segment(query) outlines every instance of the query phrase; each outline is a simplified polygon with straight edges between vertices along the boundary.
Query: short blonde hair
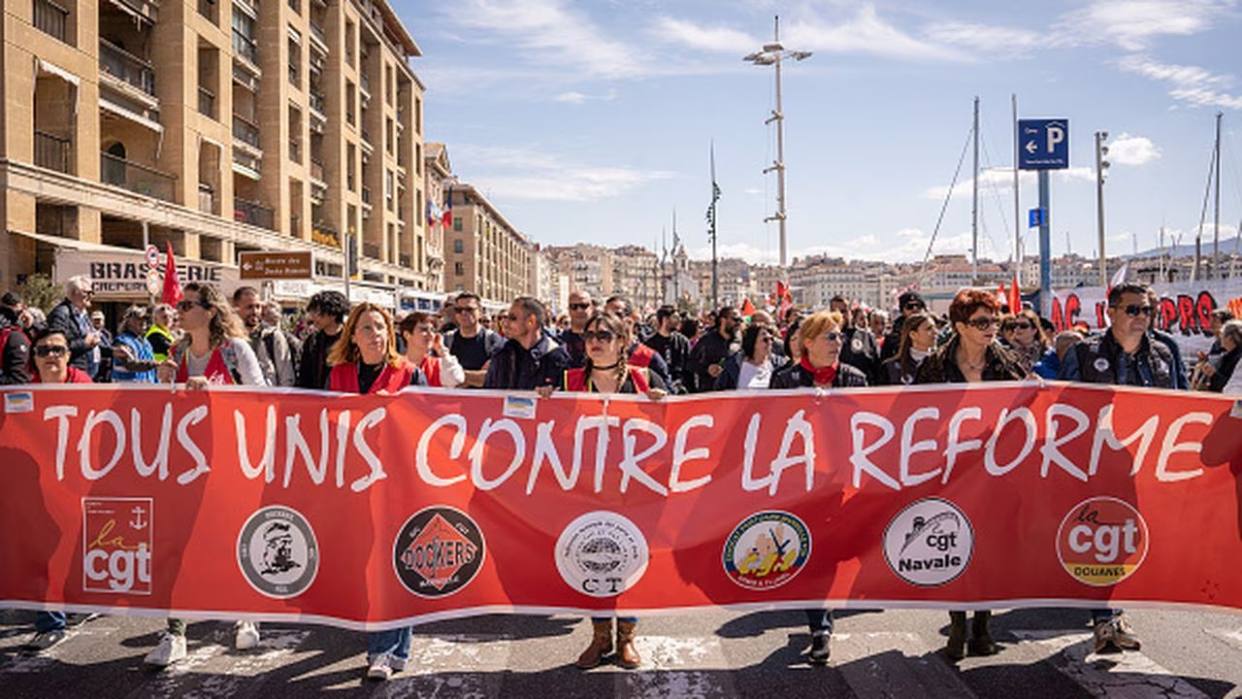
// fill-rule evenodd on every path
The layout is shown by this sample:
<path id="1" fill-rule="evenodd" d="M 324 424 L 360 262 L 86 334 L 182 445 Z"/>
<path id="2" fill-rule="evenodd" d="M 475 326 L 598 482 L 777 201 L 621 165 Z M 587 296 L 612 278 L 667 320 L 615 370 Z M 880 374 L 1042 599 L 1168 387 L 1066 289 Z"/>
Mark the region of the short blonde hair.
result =
<path id="1" fill-rule="evenodd" d="M 800 326 L 801 336 L 801 341 L 804 345 L 817 339 L 823 334 L 834 328 L 839 329 L 843 327 L 844 320 L 841 312 L 823 310 L 815 313 L 804 320 Z"/>

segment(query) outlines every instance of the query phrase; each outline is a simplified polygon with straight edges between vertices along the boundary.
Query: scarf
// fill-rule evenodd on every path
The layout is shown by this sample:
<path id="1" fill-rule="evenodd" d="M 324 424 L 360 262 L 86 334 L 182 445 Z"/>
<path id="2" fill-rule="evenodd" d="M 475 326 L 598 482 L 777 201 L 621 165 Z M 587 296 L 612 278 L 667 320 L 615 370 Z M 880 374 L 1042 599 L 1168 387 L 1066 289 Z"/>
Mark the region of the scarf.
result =
<path id="1" fill-rule="evenodd" d="M 800 360 L 800 364 L 801 368 L 813 376 L 814 384 L 818 386 L 825 386 L 832 385 L 838 370 L 837 363 L 824 367 L 817 368 L 811 364 L 808 356 L 805 353 Z"/>
<path id="2" fill-rule="evenodd" d="M 917 348 L 911 347 L 909 351 L 910 356 L 916 365 L 920 364 L 925 358 L 931 354 L 931 350 L 918 350 Z"/>

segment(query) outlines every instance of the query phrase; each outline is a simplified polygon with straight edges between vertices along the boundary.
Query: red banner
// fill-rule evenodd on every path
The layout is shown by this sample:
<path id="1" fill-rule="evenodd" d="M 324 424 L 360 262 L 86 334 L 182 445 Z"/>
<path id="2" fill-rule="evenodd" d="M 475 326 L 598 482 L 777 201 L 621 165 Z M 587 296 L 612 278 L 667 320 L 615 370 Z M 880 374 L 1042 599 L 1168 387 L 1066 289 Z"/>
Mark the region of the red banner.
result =
<path id="1" fill-rule="evenodd" d="M 48 388 L 6 390 L 0 424 L 0 532 L 0 605 L 212 617 L 319 621 L 358 629 L 489 612 L 650 612 L 694 608 L 1101 606 L 1188 605 L 1242 609 L 1242 419 L 1232 400 L 1200 394 L 1030 383 L 814 392 L 733 393 L 665 401 L 566 394 L 547 399 L 487 392 L 413 390 L 391 397 L 220 389 L 188 394 L 163 388 Z"/>

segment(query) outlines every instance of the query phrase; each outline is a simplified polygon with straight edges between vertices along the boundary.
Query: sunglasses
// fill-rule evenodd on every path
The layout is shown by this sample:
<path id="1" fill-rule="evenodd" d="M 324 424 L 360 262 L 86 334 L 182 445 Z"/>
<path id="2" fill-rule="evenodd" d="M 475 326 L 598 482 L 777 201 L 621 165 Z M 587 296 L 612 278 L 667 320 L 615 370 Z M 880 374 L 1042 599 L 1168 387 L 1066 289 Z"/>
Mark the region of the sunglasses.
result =
<path id="1" fill-rule="evenodd" d="M 455 309 L 457 313 L 467 313 L 476 314 L 480 311 L 478 307 L 456 307 Z"/>
<path id="2" fill-rule="evenodd" d="M 1034 326 L 1028 322 L 1024 322 L 1020 323 L 1015 323 L 1013 327 L 1017 330 L 1028 330 L 1033 328 Z"/>
<path id="3" fill-rule="evenodd" d="M 195 307 L 208 308 L 210 306 L 200 301 L 182 300 L 176 304 L 177 311 L 186 312 Z"/>
<path id="4" fill-rule="evenodd" d="M 994 317 L 981 317 L 967 320 L 966 324 L 978 330 L 983 331 L 987 330 L 997 325 L 999 321 Z"/>
<path id="5" fill-rule="evenodd" d="M 586 310 L 591 308 L 592 304 L 588 303 L 572 303 L 568 306 L 570 310 Z"/>
<path id="6" fill-rule="evenodd" d="M 1153 307 L 1151 305 L 1141 304 L 1131 304 L 1124 306 L 1113 306 L 1114 309 L 1121 308 L 1127 316 L 1135 317 L 1141 315 L 1150 316 L 1153 311 Z"/>
<path id="7" fill-rule="evenodd" d="M 905 310 L 922 310 L 926 307 L 922 304 L 918 303 L 911 304 L 906 304 L 904 307 Z"/>
<path id="8" fill-rule="evenodd" d="M 511 313 L 499 316 L 503 319 L 506 319 L 511 322 L 518 322 L 520 318 L 516 315 Z"/>
<path id="9" fill-rule="evenodd" d="M 607 343 L 611 342 L 615 339 L 615 335 L 611 331 L 603 330 L 598 331 L 586 331 L 582 333 L 583 341 L 588 341 L 597 340 L 603 343 Z"/>
<path id="10" fill-rule="evenodd" d="M 34 348 L 34 352 L 37 357 L 44 358 L 51 356 L 55 356 L 57 357 L 65 355 L 68 351 L 68 347 L 63 345 L 42 345 Z"/>
<path id="11" fill-rule="evenodd" d="M 843 334 L 837 331 L 828 331 L 823 335 L 826 340 L 830 342 L 840 342 L 843 338 Z"/>

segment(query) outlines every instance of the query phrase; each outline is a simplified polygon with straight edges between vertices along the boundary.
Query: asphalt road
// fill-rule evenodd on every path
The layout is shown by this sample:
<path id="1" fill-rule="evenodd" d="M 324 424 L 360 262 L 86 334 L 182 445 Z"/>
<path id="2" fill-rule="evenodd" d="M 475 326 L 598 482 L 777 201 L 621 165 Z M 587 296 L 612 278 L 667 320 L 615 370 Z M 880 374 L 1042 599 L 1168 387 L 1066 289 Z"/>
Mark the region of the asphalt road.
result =
<path id="1" fill-rule="evenodd" d="M 264 624 L 261 647 L 249 652 L 232 651 L 232 624 L 196 621 L 189 626 L 189 658 L 164 672 L 145 669 L 141 659 L 155 644 L 164 624 L 151 618 L 102 617 L 80 626 L 67 641 L 38 657 L 19 650 L 32 633 L 33 612 L 0 611 L 0 697 L 168 697 L 276 699 L 309 695 L 534 699 L 561 697 L 782 697 L 997 697 L 1005 699 L 1050 699 L 1062 697 L 1242 697 L 1242 615 L 1133 610 L 1129 615 L 1144 644 L 1140 652 L 1092 656 L 1085 611 L 1047 609 L 997 612 L 992 629 L 1004 648 L 999 655 L 949 664 L 942 652 L 948 615 L 933 611 L 846 612 L 839 616 L 828 667 L 808 667 L 800 655 L 809 642 L 803 614 L 796 612 L 734 613 L 718 611 L 643 619 L 639 628 L 643 668 L 632 672 L 608 665 L 584 673 L 571 665 L 590 637 L 589 623 L 574 617 L 491 616 L 435 623 L 416 628 L 411 668 L 387 683 L 366 682 L 363 634 L 323 626 Z"/>

